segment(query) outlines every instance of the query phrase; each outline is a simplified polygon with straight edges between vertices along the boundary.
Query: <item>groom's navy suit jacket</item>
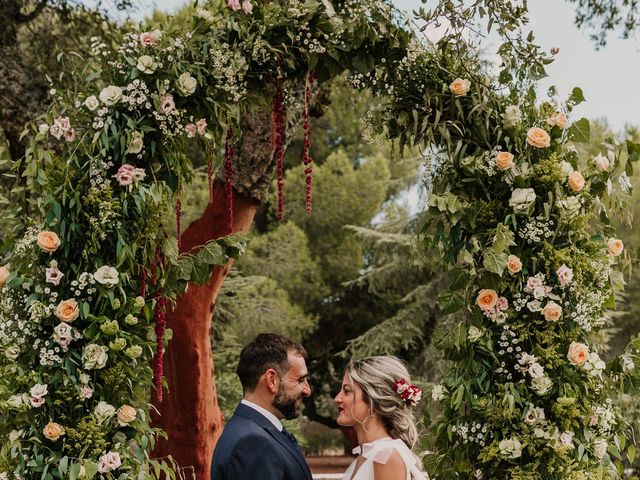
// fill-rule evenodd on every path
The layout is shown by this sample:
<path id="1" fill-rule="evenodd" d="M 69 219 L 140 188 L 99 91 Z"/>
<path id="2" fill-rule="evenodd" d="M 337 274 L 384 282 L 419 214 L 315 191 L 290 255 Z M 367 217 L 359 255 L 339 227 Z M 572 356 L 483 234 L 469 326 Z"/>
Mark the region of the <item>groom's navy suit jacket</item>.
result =
<path id="1" fill-rule="evenodd" d="M 312 480 L 311 473 L 300 449 L 296 446 L 264 416 L 253 408 L 243 404 L 239 404 L 217 443 L 213 456 L 211 468 L 211 480 Z"/>

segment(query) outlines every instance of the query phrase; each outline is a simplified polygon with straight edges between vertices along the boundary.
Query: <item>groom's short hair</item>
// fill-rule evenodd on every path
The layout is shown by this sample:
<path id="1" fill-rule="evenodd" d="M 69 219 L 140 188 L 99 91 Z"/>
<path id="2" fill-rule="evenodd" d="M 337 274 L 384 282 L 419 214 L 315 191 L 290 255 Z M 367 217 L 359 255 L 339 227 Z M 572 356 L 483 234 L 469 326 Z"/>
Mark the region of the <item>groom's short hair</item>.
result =
<path id="1" fill-rule="evenodd" d="M 302 345 L 283 336 L 271 333 L 264 333 L 258 335 L 247 345 L 242 349 L 236 371 L 245 392 L 252 392 L 256 389 L 259 379 L 269 368 L 274 368 L 282 377 L 289 369 L 288 352 L 294 352 L 307 359 L 307 352 Z"/>

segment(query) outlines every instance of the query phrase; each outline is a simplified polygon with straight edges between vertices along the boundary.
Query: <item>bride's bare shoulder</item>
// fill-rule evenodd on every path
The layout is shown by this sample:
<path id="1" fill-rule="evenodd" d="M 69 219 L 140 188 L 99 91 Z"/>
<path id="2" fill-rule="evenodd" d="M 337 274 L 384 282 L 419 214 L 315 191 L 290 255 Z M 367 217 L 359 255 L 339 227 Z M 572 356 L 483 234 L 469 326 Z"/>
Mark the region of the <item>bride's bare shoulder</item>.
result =
<path id="1" fill-rule="evenodd" d="M 374 467 L 374 480 L 406 480 L 406 467 L 401 455 L 396 451 L 394 450 L 385 463 L 379 463 L 374 461 L 373 465 Z"/>

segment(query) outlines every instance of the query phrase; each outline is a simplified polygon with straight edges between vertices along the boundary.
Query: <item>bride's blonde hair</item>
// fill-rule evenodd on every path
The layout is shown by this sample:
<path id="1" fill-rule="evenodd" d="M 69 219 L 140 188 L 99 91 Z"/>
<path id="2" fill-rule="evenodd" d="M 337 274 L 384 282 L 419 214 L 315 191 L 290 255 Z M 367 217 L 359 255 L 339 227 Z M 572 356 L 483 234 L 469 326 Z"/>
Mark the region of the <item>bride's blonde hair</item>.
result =
<path id="1" fill-rule="evenodd" d="M 395 390 L 394 383 L 402 378 L 411 383 L 408 371 L 403 362 L 394 356 L 373 356 L 353 361 L 347 365 L 346 372 L 347 377 L 362 389 L 364 401 L 368 403 L 372 413 L 377 414 L 391 437 L 401 439 L 411 450 L 415 444 L 418 436 L 413 409 L 406 402 Z"/>

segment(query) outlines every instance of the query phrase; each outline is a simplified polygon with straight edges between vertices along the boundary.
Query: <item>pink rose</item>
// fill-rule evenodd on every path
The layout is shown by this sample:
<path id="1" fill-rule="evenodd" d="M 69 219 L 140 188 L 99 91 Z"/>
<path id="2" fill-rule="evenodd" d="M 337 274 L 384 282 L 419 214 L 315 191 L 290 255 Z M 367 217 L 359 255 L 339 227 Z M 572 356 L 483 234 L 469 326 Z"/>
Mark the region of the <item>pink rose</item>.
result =
<path id="1" fill-rule="evenodd" d="M 497 310 L 502 311 L 506 311 L 508 308 L 508 300 L 504 297 L 500 297 L 497 302 L 496 307 Z"/>
<path id="2" fill-rule="evenodd" d="M 75 140 L 75 132 L 73 128 L 69 128 L 68 130 L 64 131 L 64 135 L 65 139 L 67 142 L 73 142 L 71 141 Z"/>
<path id="3" fill-rule="evenodd" d="M 228 0 L 228 2 L 227 3 L 229 8 L 235 11 L 239 10 L 241 9 L 241 5 L 239 1 L 240 0 Z"/>
<path id="4" fill-rule="evenodd" d="M 121 466 L 121 460 L 119 454 L 116 452 L 110 452 L 101 456 L 99 459 L 98 471 L 101 473 L 106 473 L 116 469 Z"/>
<path id="5" fill-rule="evenodd" d="M 80 387 L 80 392 L 83 398 L 87 399 L 92 397 L 93 393 L 93 389 L 88 386 L 84 385 Z"/>
<path id="6" fill-rule="evenodd" d="M 561 286 L 565 286 L 572 282 L 573 277 L 573 273 L 572 269 L 563 264 L 557 271 L 556 273 Z"/>
<path id="7" fill-rule="evenodd" d="M 538 287 L 544 286 L 543 285 L 543 284 L 539 277 L 529 277 L 527 281 L 527 286 L 526 284 L 525 290 L 527 293 L 531 293 Z"/>
<path id="8" fill-rule="evenodd" d="M 120 186 L 127 186 L 132 184 L 134 179 L 133 176 L 134 167 L 128 164 L 124 164 L 119 168 L 117 173 L 112 177 L 116 179 Z"/>
<path id="9" fill-rule="evenodd" d="M 31 398 L 30 396 L 30 402 L 33 408 L 38 408 L 45 404 L 45 398 L 43 397 L 36 397 L 32 396 Z"/>
<path id="10" fill-rule="evenodd" d="M 175 110 L 175 103 L 172 94 L 168 93 L 159 96 L 160 101 L 160 105 L 159 109 L 160 113 L 167 115 L 171 113 L 171 112 Z"/>
<path id="11" fill-rule="evenodd" d="M 251 0 L 244 0 L 244 1 L 242 4 L 242 9 L 245 14 L 251 14 L 252 12 L 253 7 L 250 1 Z"/>
<path id="12" fill-rule="evenodd" d="M 196 136 L 197 131 L 197 127 L 194 123 L 190 123 L 186 125 L 185 124 L 185 129 L 188 138 L 192 138 Z"/>
<path id="13" fill-rule="evenodd" d="M 70 129 L 71 127 L 70 122 L 68 117 L 59 117 L 54 120 L 54 125 L 56 125 L 64 132 Z"/>
<path id="14" fill-rule="evenodd" d="M 196 123 L 197 131 L 200 136 L 204 136 L 206 132 L 207 123 L 205 119 L 203 118 Z"/>
<path id="15" fill-rule="evenodd" d="M 144 32 L 142 33 L 141 33 L 139 38 L 141 45 L 146 46 L 155 46 L 156 42 L 156 37 L 153 32 Z"/>
<path id="16" fill-rule="evenodd" d="M 57 267 L 54 267 L 50 268 L 46 268 L 45 273 L 46 278 L 46 282 L 57 286 L 64 275 Z"/>

